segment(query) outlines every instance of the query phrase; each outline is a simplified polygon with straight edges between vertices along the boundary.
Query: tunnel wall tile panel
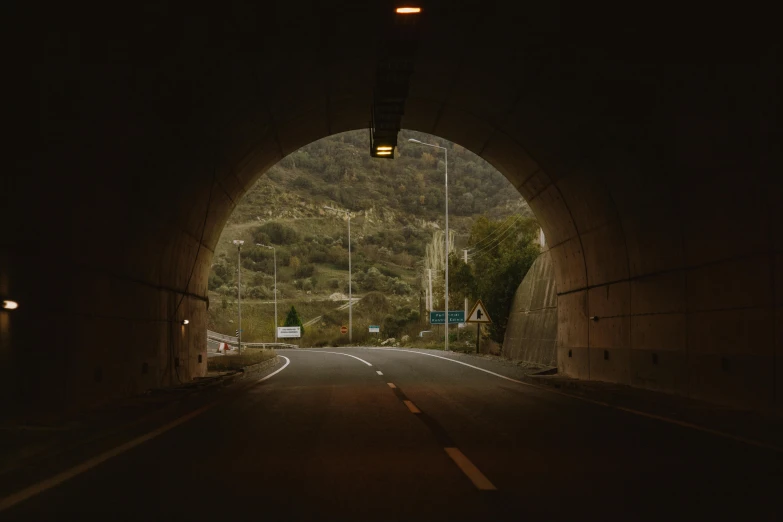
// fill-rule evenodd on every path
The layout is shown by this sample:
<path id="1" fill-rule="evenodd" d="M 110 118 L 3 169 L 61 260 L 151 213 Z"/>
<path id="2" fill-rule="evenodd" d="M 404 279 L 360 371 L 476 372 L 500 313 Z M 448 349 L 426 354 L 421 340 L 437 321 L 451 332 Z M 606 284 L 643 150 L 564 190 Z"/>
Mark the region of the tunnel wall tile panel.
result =
<path id="1" fill-rule="evenodd" d="M 549 249 L 551 254 L 557 283 L 558 292 L 567 292 L 585 288 L 587 284 L 584 261 L 580 239 L 575 237 Z"/>
<path id="2" fill-rule="evenodd" d="M 672 217 L 665 214 L 659 215 L 650 223 L 649 218 L 638 215 L 624 216 L 621 221 L 625 236 L 631 275 L 633 277 L 681 268 L 684 266 L 684 256 L 683 243 L 679 229 L 679 223 Z"/>
<path id="3" fill-rule="evenodd" d="M 619 222 L 614 221 L 607 224 L 581 234 L 581 240 L 584 250 L 584 254 L 587 265 L 588 285 L 592 286 L 628 278 L 628 261 L 623 232 Z"/>
<path id="4" fill-rule="evenodd" d="M 576 228 L 566 205 L 559 192 L 559 189 L 554 185 L 550 185 L 542 190 L 539 194 L 528 202 L 544 229 L 546 234 L 547 240 L 550 245 L 555 245 L 576 235 Z"/>
<path id="5" fill-rule="evenodd" d="M 546 172 L 539 168 L 523 178 L 521 182 L 514 185 L 521 194 L 525 200 L 529 202 L 538 197 L 541 193 L 552 185 L 552 181 Z M 537 219 L 541 222 L 540 218 Z M 550 238 L 550 243 L 552 242 Z"/>
<path id="6" fill-rule="evenodd" d="M 774 362 L 772 357 L 751 355 L 688 354 L 689 395 L 694 398 L 715 402 L 755 408 L 768 408 L 773 405 L 774 393 Z"/>
<path id="7" fill-rule="evenodd" d="M 470 150 L 481 150 L 493 134 L 494 128 L 483 120 L 479 119 L 468 112 L 461 110 L 447 104 L 442 111 L 438 122 L 438 126 L 434 130 L 434 134 L 441 135 L 444 133 L 439 129 L 450 129 L 449 135 L 454 137 L 453 141 Z"/>
<path id="8" fill-rule="evenodd" d="M 687 355 L 684 351 L 664 351 L 630 350 L 630 384 L 637 387 L 682 395 L 688 395 L 688 378 Z"/>
<path id="9" fill-rule="evenodd" d="M 618 219 L 618 214 L 610 194 L 599 180 L 581 172 L 559 180 L 558 185 L 564 199 L 567 203 L 575 222 L 580 232 L 587 232 Z"/>
<path id="10" fill-rule="evenodd" d="M 631 350 L 624 348 L 598 348 L 591 346 L 589 351 L 590 361 L 590 380 L 609 382 L 624 384 L 630 384 L 630 364 L 629 359 Z"/>
<path id="11" fill-rule="evenodd" d="M 481 152 L 482 158 L 494 165 L 504 174 L 515 187 L 520 187 L 535 173 L 541 169 L 521 146 L 502 133 L 496 131 L 487 142 Z M 537 193 L 529 191 L 525 192 L 520 188 L 520 192 L 525 199 L 532 198 Z M 550 184 L 549 180 L 541 183 Z"/>
<path id="12" fill-rule="evenodd" d="M 681 270 L 642 277 L 631 280 L 631 308 L 634 314 L 685 312 L 686 308 L 686 272 Z"/>
<path id="13" fill-rule="evenodd" d="M 767 357 L 772 357 L 774 352 L 774 314 L 772 308 L 750 308 L 752 309 L 708 311 L 688 314 L 688 353 L 693 354 L 729 354 L 752 355 Z"/>
<path id="14" fill-rule="evenodd" d="M 763 191 L 737 190 L 735 175 L 729 174 L 714 180 L 715 173 L 710 171 L 710 181 L 701 185 L 699 190 L 689 193 L 683 221 L 683 227 L 687 253 L 686 262 L 691 266 L 712 262 L 721 259 L 729 259 L 736 256 L 738 247 L 745 255 L 769 251 L 772 224 L 769 220 L 765 198 Z M 726 210 L 743 208 L 741 220 L 737 218 L 737 213 Z"/>
<path id="15" fill-rule="evenodd" d="M 589 321 L 590 349 L 620 349 L 627 350 L 630 345 L 631 318 L 627 316 L 622 317 L 602 318 L 597 321 Z"/>
<path id="16" fill-rule="evenodd" d="M 774 297 L 775 306 L 779 307 L 783 306 L 783 253 L 778 252 L 775 255 L 773 279 L 774 279 L 774 291 L 775 299 Z"/>
<path id="17" fill-rule="evenodd" d="M 624 281 L 618 283 L 602 285 L 598 287 L 590 288 L 588 292 L 590 316 L 596 316 L 600 318 L 629 315 L 631 310 L 630 305 L 630 285 L 628 281 Z"/>
<path id="18" fill-rule="evenodd" d="M 783 408 L 781 404 L 783 400 L 783 307 L 779 306 L 775 308 L 775 375 L 776 395 L 775 399 L 778 409 Z"/>
<path id="19" fill-rule="evenodd" d="M 726 261 L 694 269 L 687 271 L 687 288 L 688 310 L 693 311 L 747 307 L 771 306 L 773 299 L 770 281 L 770 256 L 756 256 L 748 258 Z"/>
<path id="20" fill-rule="evenodd" d="M 558 346 L 557 351 L 557 362 L 558 372 L 569 378 L 590 380 L 590 372 L 589 349 L 586 347 L 572 347 Z"/>
<path id="21" fill-rule="evenodd" d="M 686 333 L 686 314 L 652 314 L 648 315 L 631 316 L 631 348 L 637 350 L 672 351 L 685 352 L 687 338 Z"/>
<path id="22" fill-rule="evenodd" d="M 589 347 L 588 340 L 587 295 L 585 291 L 580 291 L 572 293 L 558 296 L 558 318 L 559 316 L 557 338 L 559 347 Z"/>

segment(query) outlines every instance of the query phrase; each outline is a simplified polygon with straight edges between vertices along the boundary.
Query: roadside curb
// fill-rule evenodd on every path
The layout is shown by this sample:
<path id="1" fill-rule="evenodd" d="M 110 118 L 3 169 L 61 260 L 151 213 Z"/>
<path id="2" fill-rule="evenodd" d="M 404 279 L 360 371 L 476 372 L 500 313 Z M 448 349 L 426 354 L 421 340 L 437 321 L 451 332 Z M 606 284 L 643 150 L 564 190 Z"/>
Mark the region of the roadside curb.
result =
<path id="1" fill-rule="evenodd" d="M 243 379 L 243 378 L 255 375 L 267 369 L 276 365 L 281 361 L 279 355 L 275 355 L 274 357 L 260 363 L 259 363 L 244 367 L 236 373 L 239 375 L 238 379 Z"/>

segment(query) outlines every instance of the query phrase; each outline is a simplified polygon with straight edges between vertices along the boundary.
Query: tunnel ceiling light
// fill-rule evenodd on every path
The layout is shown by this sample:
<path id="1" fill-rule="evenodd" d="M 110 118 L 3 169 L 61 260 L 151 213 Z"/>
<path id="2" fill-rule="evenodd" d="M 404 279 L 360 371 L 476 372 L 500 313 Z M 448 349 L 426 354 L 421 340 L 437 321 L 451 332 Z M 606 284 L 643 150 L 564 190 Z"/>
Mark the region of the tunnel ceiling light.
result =
<path id="1" fill-rule="evenodd" d="M 2 307 L 3 309 L 12 310 L 17 309 L 19 305 L 16 301 L 10 300 L 3 300 Z"/>
<path id="2" fill-rule="evenodd" d="M 395 10 L 397 14 L 417 14 L 421 13 L 421 8 L 419 7 L 399 7 Z"/>
<path id="3" fill-rule="evenodd" d="M 182 321 L 182 325 L 187 325 L 189 324 L 189 320 L 188 319 L 185 319 Z"/>

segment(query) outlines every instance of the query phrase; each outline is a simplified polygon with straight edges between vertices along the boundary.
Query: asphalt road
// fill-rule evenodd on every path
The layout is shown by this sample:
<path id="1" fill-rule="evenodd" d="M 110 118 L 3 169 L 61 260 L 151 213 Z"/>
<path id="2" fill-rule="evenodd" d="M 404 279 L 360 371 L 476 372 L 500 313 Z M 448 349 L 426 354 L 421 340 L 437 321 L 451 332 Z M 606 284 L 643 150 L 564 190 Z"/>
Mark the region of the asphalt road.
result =
<path id="1" fill-rule="evenodd" d="M 781 454 L 679 426 L 596 405 L 505 379 L 440 358 L 402 351 L 337 348 L 321 350 L 280 350 L 291 363 L 265 381 L 247 383 L 177 425 L 55 485 L 42 483 L 37 494 L 0 513 L 0 520 L 75 520 L 74 515 L 113 520 L 568 520 L 780 520 L 783 491 L 783 460 Z M 460 360 L 490 368 L 491 363 Z"/>

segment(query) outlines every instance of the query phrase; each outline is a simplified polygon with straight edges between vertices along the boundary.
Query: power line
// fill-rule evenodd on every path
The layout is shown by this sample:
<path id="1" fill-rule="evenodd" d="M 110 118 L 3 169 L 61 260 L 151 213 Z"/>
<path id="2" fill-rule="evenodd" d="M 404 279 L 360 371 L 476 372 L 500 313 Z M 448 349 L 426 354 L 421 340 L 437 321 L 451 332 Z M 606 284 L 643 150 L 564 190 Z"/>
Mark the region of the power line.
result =
<path id="1" fill-rule="evenodd" d="M 494 240 L 498 235 L 502 235 L 504 233 L 510 228 L 516 225 L 516 223 L 523 217 L 518 214 L 507 218 L 507 220 L 496 229 L 483 238 L 477 241 L 476 243 L 469 247 L 467 247 L 467 250 L 473 250 L 479 248 L 483 248 L 483 246 L 478 246 L 485 242 L 490 242 Z M 496 236 L 494 238 L 491 236 Z"/>
<path id="2" fill-rule="evenodd" d="M 479 254 L 487 251 L 493 248 L 501 243 L 510 237 L 512 237 L 515 230 L 514 228 L 508 228 L 504 233 L 504 237 L 499 236 L 493 243 L 486 245 L 480 249 L 468 254 L 469 258 L 475 256 Z"/>

